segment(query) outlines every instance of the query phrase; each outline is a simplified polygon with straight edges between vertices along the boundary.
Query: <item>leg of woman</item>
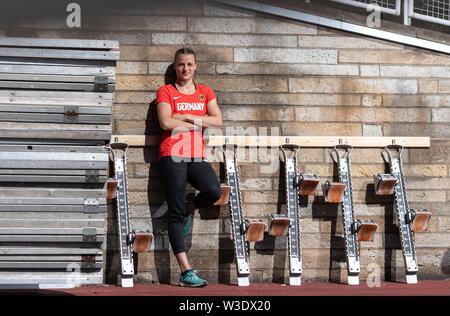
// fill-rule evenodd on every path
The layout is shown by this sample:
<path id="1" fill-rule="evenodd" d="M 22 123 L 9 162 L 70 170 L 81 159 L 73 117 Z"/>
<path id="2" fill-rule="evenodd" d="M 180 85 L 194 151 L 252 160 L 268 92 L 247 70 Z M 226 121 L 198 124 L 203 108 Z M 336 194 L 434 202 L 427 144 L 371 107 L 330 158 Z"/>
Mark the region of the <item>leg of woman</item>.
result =
<path id="1" fill-rule="evenodd" d="M 196 275 L 196 271 L 192 270 L 185 251 L 184 240 L 183 225 L 186 218 L 187 218 L 185 201 L 187 174 L 187 162 L 174 162 L 171 157 L 162 157 L 160 161 L 163 183 L 169 210 L 169 227 L 168 231 L 170 244 L 175 255 L 181 270 L 179 285 L 191 287 L 201 287 L 207 285 L 207 281 L 200 278 Z"/>
<path id="2" fill-rule="evenodd" d="M 205 161 L 199 162 L 192 162 L 188 163 L 187 177 L 187 181 L 196 189 L 200 191 L 196 196 L 193 202 L 197 208 L 207 207 L 213 205 L 216 201 L 220 199 L 222 193 L 217 175 L 211 166 L 209 162 Z"/>
<path id="3" fill-rule="evenodd" d="M 186 255 L 184 242 L 183 225 L 185 218 L 186 220 L 185 197 L 186 191 L 187 169 L 186 161 L 174 162 L 170 156 L 160 158 L 160 167 L 162 176 L 162 180 L 168 206 L 169 218 L 168 232 L 170 244 L 180 266 L 181 271 L 183 272 L 191 269 Z"/>

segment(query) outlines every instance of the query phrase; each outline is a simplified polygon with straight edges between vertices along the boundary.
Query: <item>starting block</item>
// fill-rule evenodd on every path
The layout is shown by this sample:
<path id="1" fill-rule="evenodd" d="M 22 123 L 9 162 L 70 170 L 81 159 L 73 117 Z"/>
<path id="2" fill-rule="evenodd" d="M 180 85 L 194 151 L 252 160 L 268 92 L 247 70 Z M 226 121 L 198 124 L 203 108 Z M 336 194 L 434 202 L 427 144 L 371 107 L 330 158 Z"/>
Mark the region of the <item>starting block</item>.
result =
<path id="1" fill-rule="evenodd" d="M 107 182 L 107 199 L 114 199 L 116 196 L 117 189 L 118 183 L 118 181 L 113 179 L 107 179 L 106 184 Z"/>
<path id="2" fill-rule="evenodd" d="M 326 203 L 341 203 L 343 199 L 345 190 L 346 188 L 346 184 L 344 183 L 332 182 L 326 181 L 326 182 L 323 186 L 323 192 L 325 199 Z"/>
<path id="3" fill-rule="evenodd" d="M 397 179 L 391 174 L 378 174 L 374 175 L 374 181 L 375 191 L 376 195 L 390 195 L 394 194 L 395 186 Z"/>
<path id="4" fill-rule="evenodd" d="M 237 145 L 233 147 L 233 156 L 228 156 L 222 147 L 221 149 L 224 156 L 224 161 L 226 172 L 227 185 L 229 188 L 229 196 L 228 201 L 230 209 L 231 220 L 235 254 L 236 259 L 237 277 L 238 286 L 249 286 L 250 262 L 250 257 L 249 240 L 258 240 L 258 227 L 250 224 L 246 227 L 247 221 L 244 221 L 239 177 L 237 172 L 238 170 L 236 162 Z M 222 196 L 228 190 L 224 185 L 222 188 Z"/>
<path id="5" fill-rule="evenodd" d="M 406 188 L 406 184 L 403 169 L 402 157 L 403 147 L 402 145 L 393 144 L 385 147 L 385 151 L 387 154 L 390 167 L 391 173 L 397 180 L 394 191 L 395 199 L 394 208 L 398 216 L 399 232 L 406 271 L 406 282 L 409 284 L 413 284 L 417 283 L 418 264 L 415 249 L 414 232 L 424 232 L 427 228 L 431 213 L 426 210 L 414 211 L 416 210 L 409 210 Z"/>
<path id="6" fill-rule="evenodd" d="M 295 179 L 295 181 L 294 186 L 298 188 L 300 196 L 301 195 L 306 196 L 310 195 L 314 195 L 316 189 L 320 181 L 319 177 L 315 174 L 310 175 L 306 174 L 299 174 Z"/>
<path id="7" fill-rule="evenodd" d="M 258 242 L 263 240 L 265 228 L 266 226 L 263 220 L 250 220 L 246 219 L 243 226 L 247 242 Z"/>
<path id="8" fill-rule="evenodd" d="M 428 227 L 428 224 L 431 217 L 431 213 L 427 210 L 410 210 L 406 215 L 406 222 L 410 224 L 411 228 L 412 231 L 417 232 L 422 232 L 427 231 Z"/>
<path id="9" fill-rule="evenodd" d="M 325 198 L 328 202 L 334 201 L 336 204 L 340 199 L 343 212 L 344 236 L 347 261 L 348 285 L 359 285 L 360 261 L 360 249 L 358 241 L 372 241 L 378 224 L 373 221 L 362 221 L 354 218 L 354 214 L 353 191 L 352 186 L 350 156 L 353 149 L 351 145 L 339 143 L 339 145 L 335 145 L 332 151 L 332 158 L 338 164 L 339 179 L 340 183 L 334 183 L 335 188 L 327 181 L 326 185 Z M 341 190 L 343 191 L 341 196 Z"/>
<path id="10" fill-rule="evenodd" d="M 122 287 L 133 287 L 134 263 L 133 252 L 145 252 L 149 251 L 153 236 L 149 231 L 143 232 L 131 231 L 130 226 L 128 197 L 126 152 L 129 146 L 125 143 L 111 143 L 110 147 L 114 163 L 114 168 L 115 178 L 107 180 L 107 194 L 108 198 L 116 198 L 117 202 L 117 218 L 121 264 L 121 275 L 119 275 L 120 283 Z"/>
<path id="11" fill-rule="evenodd" d="M 357 234 L 358 241 L 368 241 L 373 242 L 376 230 L 377 230 L 377 224 L 373 221 L 368 221 L 356 220 L 353 225 L 352 228 L 352 232 Z"/>
<path id="12" fill-rule="evenodd" d="M 289 228 L 291 224 L 292 219 L 287 217 L 284 215 L 275 214 L 271 214 L 270 217 L 269 235 L 278 237 L 279 236 L 285 236 L 288 234 Z"/>
<path id="13" fill-rule="evenodd" d="M 299 190 L 303 181 L 298 181 L 304 177 L 297 173 L 297 156 L 300 148 L 298 145 L 286 143 L 286 144 L 280 146 L 285 162 L 285 174 L 286 196 L 287 212 L 286 216 L 290 221 L 288 226 L 288 222 L 283 222 L 285 230 L 287 227 L 290 272 L 289 275 L 289 284 L 298 286 L 301 285 L 302 264 L 301 249 L 301 235 L 299 217 L 299 204 L 298 200 Z M 272 223 L 272 227 L 275 228 L 273 224 L 277 225 L 277 221 L 281 222 L 281 218 L 272 217 L 275 219 L 275 223 Z"/>
<path id="14" fill-rule="evenodd" d="M 130 242 L 129 210 L 128 199 L 127 175 L 126 168 L 127 167 L 126 160 L 126 152 L 129 146 L 125 143 L 111 143 L 110 145 L 114 163 L 114 171 L 115 175 L 114 180 L 118 183 L 116 188 L 117 192 L 116 196 L 117 202 L 117 218 L 121 263 L 121 271 L 120 282 L 122 287 L 133 287 L 134 264 L 133 261 L 132 248 Z"/>
<path id="15" fill-rule="evenodd" d="M 141 253 L 150 251 L 150 248 L 153 237 L 152 233 L 151 233 L 147 231 L 144 232 L 140 231 L 133 231 L 130 235 L 130 242 L 132 245 L 133 252 L 137 253 Z"/>
<path id="16" fill-rule="evenodd" d="M 221 189 L 222 193 L 220 199 L 213 204 L 213 205 L 218 206 L 220 206 L 228 204 L 231 190 L 231 186 L 227 185 L 221 185 Z"/>

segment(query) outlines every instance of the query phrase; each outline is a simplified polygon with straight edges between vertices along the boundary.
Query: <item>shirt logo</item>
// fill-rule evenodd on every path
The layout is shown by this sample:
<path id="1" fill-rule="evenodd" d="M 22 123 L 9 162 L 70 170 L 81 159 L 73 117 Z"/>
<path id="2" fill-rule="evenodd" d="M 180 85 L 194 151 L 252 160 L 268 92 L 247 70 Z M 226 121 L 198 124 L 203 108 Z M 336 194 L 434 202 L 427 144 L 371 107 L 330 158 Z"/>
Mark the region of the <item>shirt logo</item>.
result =
<path id="1" fill-rule="evenodd" d="M 204 108 L 204 103 L 199 102 L 197 103 L 177 103 L 177 110 L 180 111 L 184 111 L 201 110 L 201 112 Z"/>
<path id="2" fill-rule="evenodd" d="M 204 95 L 202 94 L 200 94 L 199 97 L 201 101 L 204 101 L 205 99 Z"/>
<path id="3" fill-rule="evenodd" d="M 178 97 L 173 97 L 174 101 L 175 100 L 182 97 L 183 96 L 176 96 Z"/>

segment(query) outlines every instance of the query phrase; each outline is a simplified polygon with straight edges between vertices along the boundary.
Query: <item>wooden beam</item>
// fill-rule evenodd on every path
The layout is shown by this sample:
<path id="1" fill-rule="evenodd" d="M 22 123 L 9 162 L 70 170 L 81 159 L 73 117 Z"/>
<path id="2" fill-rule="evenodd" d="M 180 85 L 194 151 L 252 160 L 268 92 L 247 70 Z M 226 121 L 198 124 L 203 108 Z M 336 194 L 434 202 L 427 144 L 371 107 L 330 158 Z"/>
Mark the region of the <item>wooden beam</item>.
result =
<path id="1" fill-rule="evenodd" d="M 379 137 L 357 136 L 215 136 L 209 138 L 208 146 L 220 146 L 226 143 L 231 144 L 248 147 L 258 147 L 262 146 L 271 147 L 278 147 L 284 144 L 295 144 L 304 147 L 332 147 L 340 143 L 345 144 L 349 144 L 355 147 L 384 147 L 393 143 L 407 147 L 430 147 L 430 141 L 429 137 Z"/>
<path id="2" fill-rule="evenodd" d="M 123 143 L 127 143 L 129 146 L 134 147 L 142 147 L 155 146 L 159 146 L 161 137 L 160 136 L 152 135 L 112 135 L 110 141 L 110 143 L 116 143 L 114 142 Z"/>
<path id="3" fill-rule="evenodd" d="M 304 147 L 332 147 L 340 143 L 340 139 L 343 144 L 349 144 L 355 147 L 360 147 L 375 148 L 384 147 L 393 143 L 407 147 L 426 148 L 430 147 L 430 137 L 406 137 L 386 136 L 382 137 L 356 136 L 211 136 L 204 139 L 207 146 L 214 147 L 221 146 L 225 144 L 234 144 L 245 147 L 278 147 L 284 144 L 295 144 Z M 160 141 L 160 136 L 148 135 L 113 135 L 110 142 L 123 142 L 127 143 L 132 147 L 158 146 Z"/>

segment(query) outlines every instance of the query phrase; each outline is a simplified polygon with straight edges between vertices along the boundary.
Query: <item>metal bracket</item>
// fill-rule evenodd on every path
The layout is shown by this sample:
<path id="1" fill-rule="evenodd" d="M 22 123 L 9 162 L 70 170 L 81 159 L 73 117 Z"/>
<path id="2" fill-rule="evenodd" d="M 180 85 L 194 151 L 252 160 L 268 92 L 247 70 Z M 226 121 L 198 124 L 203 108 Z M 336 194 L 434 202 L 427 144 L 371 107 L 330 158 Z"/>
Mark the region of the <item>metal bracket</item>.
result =
<path id="1" fill-rule="evenodd" d="M 96 75 L 94 79 L 94 91 L 97 92 L 107 92 L 108 90 L 108 78 L 109 77 Z"/>
<path id="2" fill-rule="evenodd" d="M 79 106 L 64 106 L 64 123 L 78 123 L 79 121 Z"/>
<path id="3" fill-rule="evenodd" d="M 86 170 L 86 178 L 85 182 L 88 183 L 98 183 L 99 181 L 99 170 Z"/>
<path id="4" fill-rule="evenodd" d="M 99 206 L 99 202 L 97 199 L 93 198 L 89 198 L 85 200 L 84 205 L 84 213 L 97 213 L 98 211 Z"/>
<path id="5" fill-rule="evenodd" d="M 95 265 L 96 262 L 95 255 L 82 255 L 81 262 L 85 264 L 91 265 Z"/>
<path id="6" fill-rule="evenodd" d="M 83 238 L 83 242 L 97 242 L 97 237 L 96 239 L 97 234 L 97 230 L 94 226 L 94 228 L 83 228 L 82 231 Z"/>

